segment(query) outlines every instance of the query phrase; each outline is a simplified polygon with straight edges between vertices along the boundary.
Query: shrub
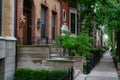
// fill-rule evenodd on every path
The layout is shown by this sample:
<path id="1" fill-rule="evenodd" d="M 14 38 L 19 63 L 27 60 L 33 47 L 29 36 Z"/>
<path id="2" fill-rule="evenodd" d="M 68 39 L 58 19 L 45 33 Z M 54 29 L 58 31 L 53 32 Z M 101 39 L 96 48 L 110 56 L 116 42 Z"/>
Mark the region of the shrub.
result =
<path id="1" fill-rule="evenodd" d="M 66 73 L 65 71 L 59 70 L 52 70 L 54 71 L 50 71 L 49 74 L 49 80 L 57 80 L 64 76 Z"/>
<path id="2" fill-rule="evenodd" d="M 95 49 L 92 44 L 92 43 L 94 40 L 94 38 L 89 36 L 87 33 L 87 32 L 84 31 L 80 33 L 80 34 L 76 36 L 72 36 L 69 32 L 65 31 L 64 33 L 66 34 L 63 36 L 61 35 L 57 37 L 58 40 L 57 45 L 63 47 L 65 49 L 66 53 L 68 53 L 69 56 L 83 56 L 89 58 L 87 57 L 91 57 L 91 53 L 90 52 L 91 50 L 95 50 Z"/>
<path id="3" fill-rule="evenodd" d="M 14 80 L 57 80 L 63 76 L 67 73 L 67 71 L 59 70 L 54 70 L 50 71 L 44 70 L 35 70 L 29 69 L 23 68 L 25 69 L 17 69 L 15 72 L 14 76 Z"/>
<path id="4" fill-rule="evenodd" d="M 14 76 L 14 80 L 31 80 L 32 79 L 31 74 L 32 76 L 32 70 L 30 69 L 25 69 L 27 68 L 23 69 L 17 69 L 15 72 Z"/>

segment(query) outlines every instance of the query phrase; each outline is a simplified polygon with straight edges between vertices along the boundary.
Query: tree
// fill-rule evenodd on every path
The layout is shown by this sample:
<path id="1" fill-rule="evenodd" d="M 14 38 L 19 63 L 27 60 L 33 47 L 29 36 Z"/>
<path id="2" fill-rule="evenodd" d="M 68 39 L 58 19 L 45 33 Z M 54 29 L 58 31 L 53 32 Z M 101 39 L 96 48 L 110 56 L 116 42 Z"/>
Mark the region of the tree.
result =
<path id="1" fill-rule="evenodd" d="M 99 16 L 102 16 L 104 19 L 105 20 L 101 19 L 101 22 L 104 26 L 105 24 L 105 30 L 107 34 L 108 34 L 110 39 L 111 39 L 112 45 L 112 46 L 114 49 L 116 45 L 117 47 L 117 55 L 120 56 L 120 35 L 119 37 L 120 31 L 120 13 L 119 15 L 120 11 L 120 4 L 116 1 L 118 0 L 107 0 L 106 3 L 107 4 L 102 5 L 102 3 L 98 10 L 99 12 Z M 117 43 L 117 45 L 114 44 Z M 102 15 L 101 13 L 102 11 Z"/>
<path id="2" fill-rule="evenodd" d="M 94 20 L 95 20 L 98 26 L 100 25 L 104 25 L 105 27 L 105 31 L 109 36 L 110 39 L 112 43 L 112 46 L 115 47 L 115 43 L 117 43 L 117 55 L 119 55 L 120 57 L 120 36 L 119 38 L 120 30 L 120 13 L 119 15 L 120 11 L 120 3 L 119 5 L 118 0 L 64 0 L 67 1 L 71 1 L 80 5 L 83 5 L 84 9 L 81 13 L 80 15 L 83 16 L 80 18 L 84 20 L 85 18 L 86 23 L 85 27 L 89 30 L 93 29 L 92 28 L 92 26 L 91 21 Z"/>
<path id="3" fill-rule="evenodd" d="M 88 36 L 86 32 L 81 32 L 79 35 L 75 36 L 71 36 L 71 34 L 69 32 L 65 31 L 65 36 L 58 36 L 58 40 L 57 44 L 58 46 L 62 46 L 65 50 L 66 52 L 67 50 L 68 55 L 71 56 L 83 56 L 88 58 L 88 56 L 89 58 L 91 54 L 90 53 L 91 50 L 96 49 L 94 48 L 93 47 L 91 43 L 93 41 L 93 37 L 89 37 L 89 34 Z"/>
<path id="4" fill-rule="evenodd" d="M 90 33 L 92 29 L 92 25 L 91 21 L 96 21 L 97 25 L 97 26 L 102 25 L 106 26 L 105 27 L 105 32 L 109 35 L 110 41 L 111 39 L 112 45 L 113 47 L 117 46 L 117 55 L 120 56 L 120 36 L 119 38 L 120 30 L 120 3 L 119 5 L 118 0 L 60 0 L 63 1 L 72 1 L 73 3 L 77 3 L 78 5 L 82 5 L 84 9 L 80 14 L 81 15 L 81 19 L 85 21 L 85 28 L 87 28 L 86 31 L 87 29 Z M 116 45 L 114 44 L 117 43 Z"/>

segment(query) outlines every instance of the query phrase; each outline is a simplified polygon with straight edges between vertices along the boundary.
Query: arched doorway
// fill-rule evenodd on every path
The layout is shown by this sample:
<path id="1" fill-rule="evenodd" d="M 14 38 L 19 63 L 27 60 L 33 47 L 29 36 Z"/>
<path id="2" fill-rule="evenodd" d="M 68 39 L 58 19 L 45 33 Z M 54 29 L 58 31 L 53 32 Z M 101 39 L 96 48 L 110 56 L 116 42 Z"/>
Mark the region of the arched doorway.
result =
<path id="1" fill-rule="evenodd" d="M 23 7 L 23 14 L 25 18 L 25 23 L 23 29 L 23 44 L 28 45 L 32 44 L 31 43 L 31 40 L 32 36 L 31 38 L 32 34 L 32 0 L 24 0 Z"/>

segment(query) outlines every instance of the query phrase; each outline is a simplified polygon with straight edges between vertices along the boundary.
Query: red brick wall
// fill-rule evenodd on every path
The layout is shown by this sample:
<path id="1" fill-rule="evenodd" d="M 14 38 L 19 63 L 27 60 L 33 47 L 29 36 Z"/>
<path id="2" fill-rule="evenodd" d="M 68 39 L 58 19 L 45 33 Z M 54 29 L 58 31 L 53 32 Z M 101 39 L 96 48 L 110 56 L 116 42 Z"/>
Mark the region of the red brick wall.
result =
<path id="1" fill-rule="evenodd" d="M 62 24 L 67 23 L 68 28 L 69 26 L 69 3 L 65 2 L 67 3 L 63 2 L 62 3 Z M 63 20 L 63 8 L 66 12 L 66 21 Z"/>

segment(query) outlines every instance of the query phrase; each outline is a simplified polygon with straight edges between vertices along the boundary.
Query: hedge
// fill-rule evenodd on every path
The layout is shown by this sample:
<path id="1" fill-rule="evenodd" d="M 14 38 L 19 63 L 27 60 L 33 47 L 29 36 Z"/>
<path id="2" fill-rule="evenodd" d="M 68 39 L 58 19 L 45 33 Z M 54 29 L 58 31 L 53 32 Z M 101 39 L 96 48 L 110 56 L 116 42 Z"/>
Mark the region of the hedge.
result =
<path id="1" fill-rule="evenodd" d="M 17 69 L 15 72 L 14 76 L 14 80 L 57 80 L 64 76 L 67 72 L 68 71 L 58 70 L 54 70 L 50 71 L 46 70 L 35 70 L 23 68 L 21 69 Z"/>

